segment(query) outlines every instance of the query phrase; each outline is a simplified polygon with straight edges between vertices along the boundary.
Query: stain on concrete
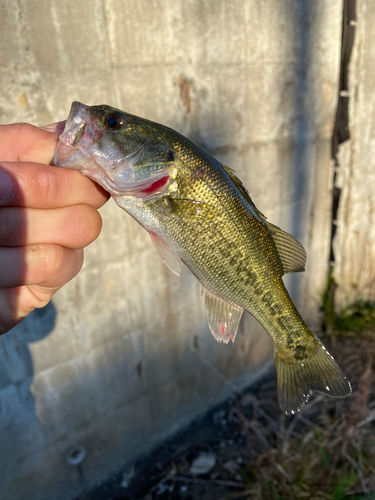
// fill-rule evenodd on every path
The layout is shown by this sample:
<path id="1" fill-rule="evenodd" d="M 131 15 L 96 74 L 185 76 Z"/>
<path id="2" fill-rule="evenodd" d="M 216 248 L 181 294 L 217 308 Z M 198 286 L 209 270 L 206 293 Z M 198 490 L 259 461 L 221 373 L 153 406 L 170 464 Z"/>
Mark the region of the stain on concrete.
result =
<path id="1" fill-rule="evenodd" d="M 192 112 L 192 82 L 180 75 L 177 78 L 177 83 L 179 90 L 179 96 L 183 107 L 189 116 Z"/>

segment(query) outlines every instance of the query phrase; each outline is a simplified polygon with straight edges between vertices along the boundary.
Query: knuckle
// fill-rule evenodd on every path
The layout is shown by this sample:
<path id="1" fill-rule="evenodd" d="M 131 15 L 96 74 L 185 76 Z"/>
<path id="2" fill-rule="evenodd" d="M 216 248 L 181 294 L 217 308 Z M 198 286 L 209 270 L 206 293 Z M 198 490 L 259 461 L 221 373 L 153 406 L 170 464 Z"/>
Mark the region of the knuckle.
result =
<path id="1" fill-rule="evenodd" d="M 45 254 L 46 258 L 46 266 L 48 269 L 51 276 L 60 274 L 64 266 L 67 255 L 66 255 L 68 251 L 62 247 L 58 245 L 51 244 L 46 246 L 46 250 Z"/>
<path id="2" fill-rule="evenodd" d="M 63 203 L 67 196 L 66 189 L 63 189 L 67 186 L 59 180 L 57 174 L 56 176 L 55 171 L 52 167 L 51 169 L 44 169 L 42 173 L 33 179 L 33 187 L 35 195 L 42 198 L 49 203 L 50 202 L 57 203 L 61 202 Z"/>
<path id="3" fill-rule="evenodd" d="M 97 210 L 88 205 L 77 205 L 73 207 L 69 219 L 69 224 L 71 224 L 76 234 L 79 235 L 79 240 L 82 246 L 86 246 L 95 240 L 100 233 L 102 225 L 101 217 Z"/>
<path id="4" fill-rule="evenodd" d="M 77 274 L 81 268 L 83 263 L 83 251 L 67 249 L 59 245 L 51 244 L 44 244 L 40 245 L 32 245 L 30 250 L 32 254 L 32 263 L 34 276 L 33 283 L 45 286 L 52 286 L 59 287 L 65 284 Z"/>
<path id="5" fill-rule="evenodd" d="M 59 273 L 64 266 L 67 256 L 67 255 L 69 251 L 60 246 L 56 245 L 52 245 L 51 248 L 52 262 L 51 266 L 51 270 L 55 273 Z"/>
<path id="6" fill-rule="evenodd" d="M 58 245 L 50 244 L 37 244 L 30 247 L 32 265 L 39 278 L 34 281 L 39 282 L 43 282 L 47 281 L 52 277 L 58 274 L 63 266 L 64 256 L 64 249 Z"/>
<path id="7" fill-rule="evenodd" d="M 27 316 L 31 312 L 36 308 L 42 308 L 46 306 L 49 302 L 51 298 L 53 292 L 47 289 L 45 291 L 40 289 L 40 287 L 31 285 L 32 286 L 25 286 L 21 288 L 18 299 L 18 316 L 23 317 Z"/>

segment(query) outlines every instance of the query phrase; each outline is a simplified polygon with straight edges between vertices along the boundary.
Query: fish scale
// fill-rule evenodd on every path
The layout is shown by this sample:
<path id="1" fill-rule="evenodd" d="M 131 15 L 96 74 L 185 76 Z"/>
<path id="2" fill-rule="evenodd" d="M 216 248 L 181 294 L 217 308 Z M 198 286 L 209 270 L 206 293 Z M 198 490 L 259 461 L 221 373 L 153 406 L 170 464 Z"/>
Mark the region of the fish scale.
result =
<path id="1" fill-rule="evenodd" d="M 78 170 L 103 186 L 110 193 L 117 204 L 137 220 L 148 231 L 162 261 L 177 275 L 183 261 L 203 285 L 208 323 L 215 338 L 226 343 L 235 340 L 239 322 L 244 309 L 253 315 L 263 326 L 274 342 L 278 397 L 281 408 L 287 414 L 298 412 L 309 399 L 312 392 L 317 391 L 332 397 L 345 397 L 351 393 L 350 383 L 316 335 L 305 324 L 286 290 L 282 278 L 284 273 L 304 271 L 306 255 L 302 246 L 291 236 L 269 222 L 256 208 L 244 186 L 231 169 L 223 165 L 201 148 L 180 134 L 166 127 L 107 106 L 88 106 L 74 102 L 54 158 L 55 165 Z"/>

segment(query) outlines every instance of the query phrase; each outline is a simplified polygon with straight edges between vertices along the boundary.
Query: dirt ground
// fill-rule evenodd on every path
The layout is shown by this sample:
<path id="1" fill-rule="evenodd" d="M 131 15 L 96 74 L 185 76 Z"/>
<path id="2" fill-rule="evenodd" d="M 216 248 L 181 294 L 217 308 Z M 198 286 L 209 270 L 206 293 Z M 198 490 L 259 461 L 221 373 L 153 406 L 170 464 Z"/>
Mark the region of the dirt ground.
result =
<path id="1" fill-rule="evenodd" d="M 352 397 L 338 400 L 316 395 L 302 411 L 294 416 L 286 417 L 281 413 L 277 401 L 275 377 L 272 371 L 254 386 L 228 400 L 185 431 L 166 443 L 149 456 L 130 466 L 126 466 L 120 473 L 95 490 L 80 496 L 78 500 L 218 500 L 242 499 L 255 500 L 334 499 L 375 500 L 375 394 L 372 385 L 375 354 L 375 342 L 371 336 L 363 338 L 349 333 L 344 336 L 325 338 L 324 342 L 351 380 L 354 391 Z"/>

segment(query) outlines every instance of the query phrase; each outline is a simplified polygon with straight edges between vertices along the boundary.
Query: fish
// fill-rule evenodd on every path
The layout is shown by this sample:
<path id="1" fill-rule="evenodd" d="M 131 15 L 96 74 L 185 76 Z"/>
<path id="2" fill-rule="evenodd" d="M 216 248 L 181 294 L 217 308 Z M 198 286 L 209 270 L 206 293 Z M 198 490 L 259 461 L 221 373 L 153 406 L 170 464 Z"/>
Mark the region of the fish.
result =
<path id="1" fill-rule="evenodd" d="M 55 166 L 74 169 L 89 177 L 109 192 L 116 203 L 147 230 L 161 259 L 174 274 L 179 275 L 182 263 L 186 265 L 202 285 L 209 328 L 217 341 L 227 343 L 235 340 L 240 320 L 244 311 L 249 312 L 264 328 L 273 340 L 278 402 L 285 415 L 295 414 L 306 404 L 314 391 L 336 398 L 346 397 L 352 393 L 350 382 L 314 332 L 306 325 L 289 295 L 282 278 L 287 273 L 305 271 L 306 253 L 302 245 L 293 237 L 268 221 L 256 207 L 247 190 L 231 168 L 221 163 L 192 141 L 168 127 L 136 116 L 107 105 L 88 106 L 74 101 L 52 161 Z"/>

